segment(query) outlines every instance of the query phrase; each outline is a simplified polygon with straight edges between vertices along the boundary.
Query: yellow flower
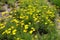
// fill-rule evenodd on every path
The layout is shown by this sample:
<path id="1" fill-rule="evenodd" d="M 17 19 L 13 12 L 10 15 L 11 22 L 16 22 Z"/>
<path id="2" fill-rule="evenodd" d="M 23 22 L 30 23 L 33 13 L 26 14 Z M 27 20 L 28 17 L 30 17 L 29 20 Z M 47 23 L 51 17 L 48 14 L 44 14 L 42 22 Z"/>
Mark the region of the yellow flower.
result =
<path id="1" fill-rule="evenodd" d="M 26 33 L 28 31 L 25 29 L 22 31 Z"/>
<path id="2" fill-rule="evenodd" d="M 10 30 L 11 30 L 11 28 L 7 29 Z"/>
<path id="3" fill-rule="evenodd" d="M 5 27 L 5 26 L 2 26 L 0 29 L 6 28 Z"/>
<path id="4" fill-rule="evenodd" d="M 17 38 L 17 40 L 20 40 L 20 38 Z"/>
<path id="5" fill-rule="evenodd" d="M 3 26 L 5 24 L 1 24 L 0 22 L 0 26 Z"/>
<path id="6" fill-rule="evenodd" d="M 45 25 L 49 23 L 45 22 Z"/>
<path id="7" fill-rule="evenodd" d="M 30 7 L 32 7 L 32 5 L 27 6 Z"/>
<path id="8" fill-rule="evenodd" d="M 30 24 L 31 24 L 31 22 L 27 23 Z"/>
<path id="9" fill-rule="evenodd" d="M 2 32 L 2 35 L 6 33 L 4 32 Z"/>
<path id="10" fill-rule="evenodd" d="M 23 23 L 24 21 L 25 20 L 20 21 Z"/>
<path id="11" fill-rule="evenodd" d="M 9 30 L 5 30 L 6 34 L 8 31 Z"/>
<path id="12" fill-rule="evenodd" d="M 50 14 L 53 13 L 49 10 L 48 9 L 47 14 Z"/>
<path id="13" fill-rule="evenodd" d="M 35 34 L 35 38 L 38 38 L 37 34 L 36 36 Z"/>
<path id="14" fill-rule="evenodd" d="M 13 21 L 17 23 L 20 22 L 16 19 L 14 19 L 10 22 L 14 22 Z"/>
<path id="15" fill-rule="evenodd" d="M 14 19 L 15 22 L 18 23 L 18 20 Z"/>
<path id="16" fill-rule="evenodd" d="M 9 12 L 7 10 L 6 12 L 2 12 L 2 16 L 3 16 Z"/>
<path id="17" fill-rule="evenodd" d="M 34 31 L 35 31 L 35 28 L 32 27 L 31 29 Z"/>
<path id="18" fill-rule="evenodd" d="M 2 16 L 4 16 L 5 12 L 2 12 Z"/>
<path id="19" fill-rule="evenodd" d="M 24 19 L 25 16 L 20 16 L 21 19 Z"/>
<path id="20" fill-rule="evenodd" d="M 33 30 L 30 30 L 29 33 L 32 34 L 33 32 Z"/>
<path id="21" fill-rule="evenodd" d="M 34 21 L 37 21 L 38 18 L 34 18 Z"/>
<path id="22" fill-rule="evenodd" d="M 57 19 L 57 22 L 60 22 L 60 19 Z"/>
<path id="23" fill-rule="evenodd" d="M 9 30 L 5 30 L 2 34 L 6 33 L 9 34 L 12 32 Z"/>
<path id="24" fill-rule="evenodd" d="M 12 31 L 8 31 L 7 34 L 10 34 L 11 32 Z"/>
<path id="25" fill-rule="evenodd" d="M 25 25 L 25 27 L 24 25 L 25 29 L 29 29 L 28 28 L 29 25 Z"/>
<path id="26" fill-rule="evenodd" d="M 15 28 L 12 32 L 13 35 L 15 35 L 17 30 Z"/>
<path id="27" fill-rule="evenodd" d="M 37 20 L 37 23 L 41 21 L 39 20 Z"/>
<path id="28" fill-rule="evenodd" d="M 0 29 L 6 28 L 5 27 L 5 25 L 4 24 L 0 24 Z"/>
<path id="29" fill-rule="evenodd" d="M 14 26 L 11 26 L 11 29 L 14 29 Z"/>
<path id="30" fill-rule="evenodd" d="M 24 22 L 21 22 L 22 27 L 24 24 Z"/>
<path id="31" fill-rule="evenodd" d="M 33 18 L 35 18 L 35 15 L 33 15 Z"/>

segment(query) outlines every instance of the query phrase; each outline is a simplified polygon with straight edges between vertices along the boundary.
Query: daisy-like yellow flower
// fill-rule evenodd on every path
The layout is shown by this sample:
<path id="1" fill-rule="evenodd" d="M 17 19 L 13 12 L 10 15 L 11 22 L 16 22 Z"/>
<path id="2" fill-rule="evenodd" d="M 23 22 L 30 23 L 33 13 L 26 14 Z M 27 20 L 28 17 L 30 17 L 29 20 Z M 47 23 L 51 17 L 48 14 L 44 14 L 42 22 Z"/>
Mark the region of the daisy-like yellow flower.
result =
<path id="1" fill-rule="evenodd" d="M 11 32 L 12 31 L 8 31 L 7 34 L 10 34 Z"/>
<path id="2" fill-rule="evenodd" d="M 12 32 L 13 35 L 15 35 L 17 30 L 15 28 Z"/>
<path id="3" fill-rule="evenodd" d="M 21 26 L 25 25 L 24 24 L 24 22 L 21 22 Z"/>
<path id="4" fill-rule="evenodd" d="M 20 16 L 21 19 L 24 19 L 25 16 Z"/>
<path id="5" fill-rule="evenodd" d="M 29 33 L 32 34 L 33 32 L 33 30 L 30 30 Z"/>
<path id="6" fill-rule="evenodd" d="M 37 21 L 38 19 L 39 18 L 34 18 L 34 21 Z"/>
<path id="7" fill-rule="evenodd" d="M 20 40 L 20 38 L 17 38 L 17 40 Z"/>
<path id="8" fill-rule="evenodd" d="M 17 23 L 20 22 L 16 19 L 14 19 L 10 22 L 15 22 Z"/>
<path id="9" fill-rule="evenodd" d="M 0 29 L 6 28 L 5 27 L 5 25 L 4 25 L 0 27 Z"/>
<path id="10" fill-rule="evenodd" d="M 14 19 L 15 22 L 18 23 L 18 20 Z"/>
<path id="11" fill-rule="evenodd" d="M 53 13 L 49 10 L 48 9 L 47 14 L 50 14 Z"/>
<path id="12" fill-rule="evenodd" d="M 24 29 L 28 29 L 29 24 L 28 26 L 27 23 L 24 27 L 26 28 Z"/>
<path id="13" fill-rule="evenodd" d="M 35 28 L 32 27 L 31 29 L 34 31 L 35 31 Z"/>
<path id="14" fill-rule="evenodd" d="M 11 29 L 14 29 L 14 26 L 11 26 Z"/>
<path id="15" fill-rule="evenodd" d="M 22 31 L 26 33 L 28 31 L 25 29 Z"/>
<path id="16" fill-rule="evenodd" d="M 9 34 L 12 32 L 9 30 L 5 30 L 2 34 L 6 33 Z"/>
<path id="17" fill-rule="evenodd" d="M 4 24 L 0 24 L 0 30 L 6 27 L 5 26 Z"/>

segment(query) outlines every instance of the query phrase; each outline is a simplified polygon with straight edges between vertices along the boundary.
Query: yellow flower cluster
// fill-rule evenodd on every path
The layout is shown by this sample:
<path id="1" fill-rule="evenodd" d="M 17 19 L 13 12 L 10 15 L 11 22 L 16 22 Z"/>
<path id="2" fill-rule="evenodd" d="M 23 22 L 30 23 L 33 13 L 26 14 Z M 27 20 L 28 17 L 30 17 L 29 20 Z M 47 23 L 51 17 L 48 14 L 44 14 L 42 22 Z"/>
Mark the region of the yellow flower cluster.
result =
<path id="1" fill-rule="evenodd" d="M 29 32 L 30 34 L 34 33 L 32 32 L 35 31 L 35 27 L 34 29 L 33 26 Z"/>
<path id="2" fill-rule="evenodd" d="M 15 35 L 17 30 L 15 28 L 12 32 L 13 35 Z"/>
<path id="3" fill-rule="evenodd" d="M 12 28 L 9 28 L 2 33 L 2 35 L 6 34 L 4 33 L 11 34 L 11 30 L 12 32 L 13 36 L 15 33 L 16 32 L 13 26 L 10 27 Z M 12 31 L 13 28 L 14 30 Z"/>
<path id="4" fill-rule="evenodd" d="M 20 22 L 16 19 L 12 19 L 14 20 L 11 20 L 11 22 L 19 23 Z"/>
<path id="5" fill-rule="evenodd" d="M 12 11 L 11 12 L 8 12 L 6 11 L 6 12 L 2 12 L 2 16 L 4 16 L 5 14 L 10 14 L 6 17 L 6 19 L 9 19 L 7 20 L 7 23 L 3 23 L 3 24 L 2 23 L 0 24 L 0 30 L 3 30 L 4 29 L 4 31 L 2 33 L 3 36 L 6 33 L 8 35 L 8 34 L 11 34 L 16 36 L 18 36 L 19 33 L 19 36 L 22 36 L 21 38 L 24 38 L 24 36 L 26 36 L 25 33 L 32 36 L 34 34 L 33 32 L 37 30 L 38 31 L 38 28 L 43 28 L 43 29 L 46 27 L 46 31 L 48 29 L 48 31 L 51 31 L 53 28 L 52 28 L 52 25 L 54 27 L 55 24 L 54 24 L 54 18 L 55 18 L 55 9 L 54 8 L 51 8 L 48 5 L 44 5 L 42 4 L 42 5 L 40 5 L 41 3 L 40 2 L 41 0 L 19 0 L 19 8 L 12 9 Z M 16 40 L 23 40 L 23 39 L 20 39 L 20 37 L 16 38 Z M 38 38 L 38 35 L 36 35 L 33 37 Z M 60 22 L 60 20 L 57 20 L 58 22 Z M 24 35 L 20 35 L 20 34 L 24 34 Z M 48 28 L 51 28 L 51 29 L 48 29 Z M 34 40 L 34 38 L 31 39 Z M 43 28 L 43 26 L 45 27 Z M 1 19 L 0 19 L 1 20 Z M 5 29 L 4 28 L 5 28 Z M 17 34 L 17 35 L 16 35 Z"/>
<path id="6" fill-rule="evenodd" d="M 0 24 L 0 30 L 6 27 L 5 26 L 4 24 Z"/>

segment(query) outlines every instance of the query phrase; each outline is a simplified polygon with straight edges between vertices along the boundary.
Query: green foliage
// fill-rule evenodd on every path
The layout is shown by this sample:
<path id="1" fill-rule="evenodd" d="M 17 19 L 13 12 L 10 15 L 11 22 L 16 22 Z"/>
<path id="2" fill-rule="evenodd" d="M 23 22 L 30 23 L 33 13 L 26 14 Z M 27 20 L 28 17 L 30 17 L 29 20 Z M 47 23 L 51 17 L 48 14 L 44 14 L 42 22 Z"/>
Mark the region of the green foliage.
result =
<path id="1" fill-rule="evenodd" d="M 60 7 L 60 0 L 51 0 L 52 3 Z"/>

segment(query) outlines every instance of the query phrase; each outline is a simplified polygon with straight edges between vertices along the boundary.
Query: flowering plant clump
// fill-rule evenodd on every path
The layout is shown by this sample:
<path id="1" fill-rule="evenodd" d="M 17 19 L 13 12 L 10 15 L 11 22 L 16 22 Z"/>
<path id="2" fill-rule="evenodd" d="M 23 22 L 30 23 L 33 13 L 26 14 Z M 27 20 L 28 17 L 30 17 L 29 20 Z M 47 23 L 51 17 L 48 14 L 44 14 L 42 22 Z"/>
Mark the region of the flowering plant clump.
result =
<path id="1" fill-rule="evenodd" d="M 1 35 L 1 37 L 0 38 L 1 38 L 1 40 L 7 39 L 6 40 L 39 40 L 40 38 L 41 40 L 46 40 L 46 39 L 49 40 L 51 38 L 52 40 L 54 40 L 55 37 L 55 32 L 57 31 L 55 30 L 55 16 L 57 16 L 55 15 L 56 14 L 56 10 L 55 7 L 51 7 L 45 3 L 44 1 L 45 0 L 41 1 L 41 0 L 18 0 L 19 2 L 18 4 L 20 5 L 18 6 L 19 8 L 15 8 L 12 11 L 9 12 L 2 12 L 2 16 L 4 16 L 5 14 L 10 14 L 7 17 L 5 17 L 6 20 L 4 22 L 0 22 L 0 35 Z M 48 37 L 46 37 L 47 35 Z M 44 38 L 45 36 L 46 38 Z M 2 19 L 1 19 L 2 20 Z M 2 38 L 1 37 L 2 37 Z M 43 38 L 43 39 L 42 38 Z"/>

